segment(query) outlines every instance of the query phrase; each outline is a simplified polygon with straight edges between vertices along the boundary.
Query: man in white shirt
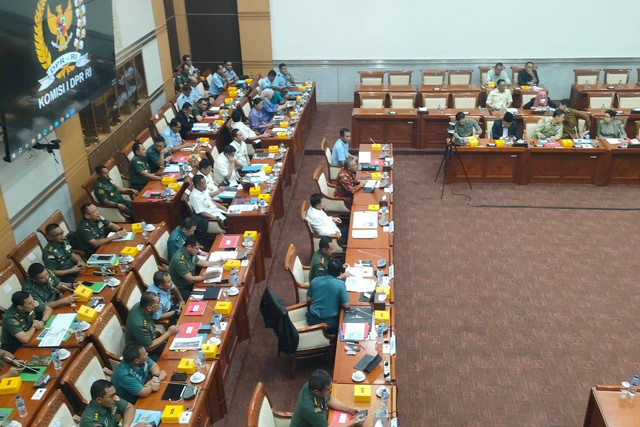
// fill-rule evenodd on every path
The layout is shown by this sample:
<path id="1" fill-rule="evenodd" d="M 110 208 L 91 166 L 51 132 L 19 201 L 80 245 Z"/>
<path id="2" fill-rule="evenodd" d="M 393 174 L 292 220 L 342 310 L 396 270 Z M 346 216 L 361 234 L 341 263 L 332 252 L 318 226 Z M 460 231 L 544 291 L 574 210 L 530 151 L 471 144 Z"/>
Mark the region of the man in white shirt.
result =
<path id="1" fill-rule="evenodd" d="M 249 166 L 250 162 L 249 156 L 247 150 L 247 146 L 244 140 L 244 136 L 242 132 L 237 129 L 231 129 L 232 142 L 229 144 L 236 149 L 235 155 L 235 159 L 243 166 Z"/>
<path id="2" fill-rule="evenodd" d="M 224 148 L 223 152 L 216 160 L 214 166 L 214 183 L 220 187 L 223 181 L 228 180 L 228 186 L 237 186 L 237 178 L 236 168 L 241 168 L 242 166 L 235 158 L 235 154 L 236 150 L 233 146 L 229 145 Z"/>
<path id="3" fill-rule="evenodd" d="M 507 89 L 507 84 L 503 79 L 499 79 L 497 83 L 497 88 L 490 91 L 487 97 L 486 103 L 486 107 L 491 110 L 503 110 L 507 108 L 511 107 L 513 101 L 511 93 L 509 89 Z"/>
<path id="4" fill-rule="evenodd" d="M 232 129 L 238 129 L 242 134 L 244 136 L 247 143 L 252 144 L 256 147 L 260 147 L 261 142 L 260 138 L 269 136 L 265 134 L 258 135 L 248 126 L 242 121 L 242 114 L 240 110 L 236 108 L 231 116 L 232 121 L 231 126 Z"/>
<path id="5" fill-rule="evenodd" d="M 213 198 L 225 190 L 225 187 L 220 188 L 215 184 L 211 175 L 213 168 L 211 161 L 207 159 L 202 159 L 199 163 L 198 167 L 198 171 L 196 175 L 200 175 L 204 177 L 206 183 L 206 187 L 209 195 Z"/>
<path id="6" fill-rule="evenodd" d="M 346 244 L 348 233 L 348 227 L 343 226 L 341 218 L 328 216 L 323 209 L 323 198 L 321 193 L 313 193 L 310 198 L 310 203 L 311 207 L 307 210 L 306 216 L 306 220 L 315 234 L 322 236 L 327 236 L 340 235 L 340 244 Z"/>
<path id="7" fill-rule="evenodd" d="M 195 175 L 193 179 L 194 188 L 189 197 L 189 202 L 195 214 L 208 220 L 220 220 L 224 221 L 226 218 L 224 214 L 227 210 L 225 208 L 218 205 L 213 201 L 208 193 L 205 178 L 201 175 Z"/>

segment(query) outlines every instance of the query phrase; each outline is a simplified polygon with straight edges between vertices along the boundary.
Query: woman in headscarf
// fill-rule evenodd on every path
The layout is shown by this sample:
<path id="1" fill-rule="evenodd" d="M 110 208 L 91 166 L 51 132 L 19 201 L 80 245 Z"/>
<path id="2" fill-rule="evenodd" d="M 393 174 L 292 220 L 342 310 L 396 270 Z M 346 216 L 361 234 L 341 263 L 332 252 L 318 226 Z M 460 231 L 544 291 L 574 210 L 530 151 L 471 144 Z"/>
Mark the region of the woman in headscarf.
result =
<path id="1" fill-rule="evenodd" d="M 279 106 L 281 105 L 274 104 L 272 100 L 274 96 L 274 91 L 268 87 L 261 92 L 261 97 L 267 102 L 263 102 L 262 110 L 263 112 L 264 120 L 268 122 L 272 119 L 274 115 L 281 111 L 286 109 L 285 105 Z"/>
<path id="2" fill-rule="evenodd" d="M 556 104 L 551 101 L 548 97 L 548 93 L 544 90 L 540 90 L 537 94 L 535 98 L 532 99 L 523 106 L 524 109 L 531 109 L 532 107 L 537 108 L 546 108 L 548 107 L 556 109 L 557 108 Z"/>

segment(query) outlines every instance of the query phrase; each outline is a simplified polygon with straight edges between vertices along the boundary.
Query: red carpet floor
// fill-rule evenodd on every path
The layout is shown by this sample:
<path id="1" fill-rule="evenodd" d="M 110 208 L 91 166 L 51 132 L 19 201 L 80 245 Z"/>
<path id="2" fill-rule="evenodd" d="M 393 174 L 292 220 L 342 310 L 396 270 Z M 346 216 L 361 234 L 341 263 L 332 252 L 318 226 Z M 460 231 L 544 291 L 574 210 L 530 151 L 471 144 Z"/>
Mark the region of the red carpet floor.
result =
<path id="1" fill-rule="evenodd" d="M 432 183 L 441 156 L 417 154 L 396 155 L 395 194 L 396 231 L 395 240 L 398 353 L 399 422 L 405 426 L 581 426 L 591 385 L 616 384 L 640 371 L 640 317 L 637 312 L 640 305 L 640 255 L 640 210 L 613 210 L 640 207 L 640 188 L 621 186 L 598 187 L 577 185 L 474 185 L 473 191 L 462 185 L 447 186 L 444 200 L 440 200 L 440 183 Z M 258 286 L 251 303 L 252 338 L 239 346 L 227 387 L 228 415 L 216 425 L 228 427 L 244 426 L 250 396 L 256 381 L 263 381 L 276 409 L 293 409 L 301 385 L 315 368 L 332 369 L 331 363 L 321 358 L 299 363 L 295 380 L 288 379 L 289 358 L 276 356 L 276 336 L 264 327 L 257 305 L 265 285 L 271 286 L 287 304 L 295 302 L 290 278 L 283 268 L 285 250 L 293 241 L 307 264 L 310 253 L 308 237 L 299 217 L 300 202 L 316 190 L 310 174 L 323 158 L 319 155 L 299 156 L 299 172 L 290 191 L 287 215 L 276 223 L 274 234 L 274 257 L 267 261 L 268 279 Z M 341 127 L 350 125 L 350 105 L 320 105 L 305 147 L 317 151 L 324 136 L 333 144 Z M 519 207 L 476 207 L 482 205 Z M 599 209 L 561 209 L 574 207 Z"/>

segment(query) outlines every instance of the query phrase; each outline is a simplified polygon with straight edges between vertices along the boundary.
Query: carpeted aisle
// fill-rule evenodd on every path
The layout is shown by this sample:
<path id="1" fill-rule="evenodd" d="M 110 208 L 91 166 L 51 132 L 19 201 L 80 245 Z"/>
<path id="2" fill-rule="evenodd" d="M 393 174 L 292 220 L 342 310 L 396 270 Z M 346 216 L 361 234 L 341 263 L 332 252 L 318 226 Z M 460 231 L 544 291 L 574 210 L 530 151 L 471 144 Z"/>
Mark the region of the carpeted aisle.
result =
<path id="1" fill-rule="evenodd" d="M 477 205 L 640 208 L 639 188 L 619 186 L 598 187 L 566 185 L 474 185 L 474 191 L 461 184 L 446 187 L 444 200 L 440 200 L 440 183 L 432 183 L 441 156 L 416 154 L 396 156 L 395 183 L 395 239 L 399 409 L 402 426 L 581 426 L 591 385 L 618 383 L 638 373 L 640 348 L 640 287 L 637 280 L 640 275 L 640 211 L 482 207 Z M 286 249 L 293 241 L 307 264 L 309 257 L 309 241 L 299 216 L 300 202 L 316 189 L 310 174 L 323 157 L 307 155 L 302 159 L 286 217 L 276 223 L 274 257 L 268 261 L 268 280 L 260 284 L 251 304 L 252 338 L 238 348 L 227 390 L 228 415 L 218 425 L 244 427 L 249 399 L 256 381 L 264 382 L 275 408 L 292 411 L 301 385 L 315 367 L 332 368 L 325 359 L 313 359 L 299 364 L 295 381 L 288 378 L 289 358 L 276 356 L 276 340 L 272 330 L 265 330 L 258 309 L 259 297 L 267 283 L 289 304 L 295 302 L 291 281 L 283 266 Z M 341 127 L 350 122 L 350 106 L 320 105 L 306 147 L 317 151 L 323 136 L 333 143 Z"/>

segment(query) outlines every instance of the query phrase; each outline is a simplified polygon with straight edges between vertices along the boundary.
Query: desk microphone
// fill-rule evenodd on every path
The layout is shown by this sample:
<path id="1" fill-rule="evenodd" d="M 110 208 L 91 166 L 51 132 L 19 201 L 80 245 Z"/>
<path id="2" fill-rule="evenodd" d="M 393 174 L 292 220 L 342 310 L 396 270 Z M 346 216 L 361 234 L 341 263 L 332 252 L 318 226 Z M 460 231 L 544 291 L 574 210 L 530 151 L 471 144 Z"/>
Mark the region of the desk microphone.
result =
<path id="1" fill-rule="evenodd" d="M 60 283 L 60 286 L 64 289 L 69 291 L 73 293 L 75 290 L 72 288 L 67 286 L 62 283 Z"/>
<path id="2" fill-rule="evenodd" d="M 360 249 L 356 249 L 356 251 L 378 258 L 377 264 L 376 264 L 378 268 L 384 268 L 387 264 L 387 260 L 383 257 L 376 254 L 365 251 Z"/>
<path id="3" fill-rule="evenodd" d="M 374 138 L 369 138 L 371 143 L 373 144 L 377 144 L 376 143 L 373 139 Z"/>
<path id="4" fill-rule="evenodd" d="M 207 303 L 205 303 L 205 308 L 206 308 L 214 312 L 214 314 L 211 318 L 209 324 L 213 325 L 211 324 L 217 323 L 213 320 L 217 317 L 215 316 L 220 316 L 220 321 L 222 320 L 222 316 L 221 314 L 216 312 L 214 308 L 209 307 Z M 222 292 L 222 291 L 223 290 L 219 291 Z M 204 301 L 203 302 L 204 304 Z"/>

